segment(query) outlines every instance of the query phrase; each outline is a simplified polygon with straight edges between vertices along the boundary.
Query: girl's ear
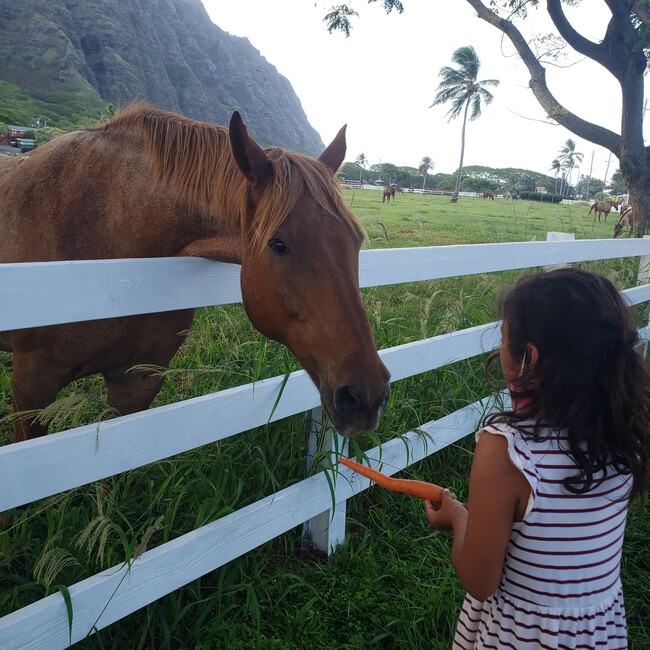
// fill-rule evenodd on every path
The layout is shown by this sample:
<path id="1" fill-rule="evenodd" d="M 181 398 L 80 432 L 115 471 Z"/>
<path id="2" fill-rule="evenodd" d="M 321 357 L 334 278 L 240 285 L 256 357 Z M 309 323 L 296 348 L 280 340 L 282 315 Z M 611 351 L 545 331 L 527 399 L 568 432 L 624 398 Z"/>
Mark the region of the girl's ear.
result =
<path id="1" fill-rule="evenodd" d="M 531 343 L 526 343 L 526 349 L 525 356 L 530 367 L 535 366 L 539 359 L 539 352 L 537 346 Z"/>

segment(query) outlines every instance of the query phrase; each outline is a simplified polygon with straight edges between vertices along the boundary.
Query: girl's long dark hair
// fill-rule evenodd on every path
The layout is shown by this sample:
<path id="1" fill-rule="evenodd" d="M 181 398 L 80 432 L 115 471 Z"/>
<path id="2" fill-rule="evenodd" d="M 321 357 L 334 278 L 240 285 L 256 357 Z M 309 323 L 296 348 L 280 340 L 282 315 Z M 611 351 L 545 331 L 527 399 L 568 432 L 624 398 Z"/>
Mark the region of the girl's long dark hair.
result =
<path id="1" fill-rule="evenodd" d="M 539 352 L 538 363 L 527 368 L 520 380 L 523 384 L 533 382 L 535 386 L 531 402 L 516 412 L 503 412 L 490 416 L 489 422 L 501 416 L 514 425 L 531 419 L 536 423 L 531 429 L 519 427 L 525 435 L 537 436 L 544 425 L 567 430 L 570 453 L 578 467 L 578 474 L 565 482 L 566 488 L 575 493 L 588 492 L 594 484 L 597 472 L 603 478 L 611 467 L 632 477 L 631 496 L 642 496 L 648 488 L 650 469 L 650 373 L 647 365 L 636 349 L 638 338 L 630 310 L 612 283 L 605 278 L 579 269 L 563 268 L 525 277 L 503 298 L 500 310 L 507 331 L 508 349 L 514 360 L 523 360 L 527 342 L 534 344 Z"/>

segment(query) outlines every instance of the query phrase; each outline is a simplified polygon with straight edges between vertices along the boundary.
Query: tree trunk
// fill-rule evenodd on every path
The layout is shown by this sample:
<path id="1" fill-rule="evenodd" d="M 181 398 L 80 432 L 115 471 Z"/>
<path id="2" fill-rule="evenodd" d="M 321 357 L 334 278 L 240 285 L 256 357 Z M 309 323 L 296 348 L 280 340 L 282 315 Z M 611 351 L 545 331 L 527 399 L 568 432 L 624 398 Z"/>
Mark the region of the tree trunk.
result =
<path id="1" fill-rule="evenodd" d="M 460 159 L 456 182 L 455 188 L 451 197 L 451 202 L 455 204 L 458 200 L 458 196 L 461 186 L 464 155 L 465 143 L 465 136 L 468 110 L 471 96 L 466 100 L 463 122 L 461 137 L 461 150 Z"/>
<path id="2" fill-rule="evenodd" d="M 620 161 L 620 169 L 622 174 L 625 179 L 629 192 L 629 203 L 634 207 L 637 214 L 641 217 L 639 231 L 635 233 L 638 237 L 646 234 L 650 234 L 650 161 L 639 161 L 623 156 Z"/>

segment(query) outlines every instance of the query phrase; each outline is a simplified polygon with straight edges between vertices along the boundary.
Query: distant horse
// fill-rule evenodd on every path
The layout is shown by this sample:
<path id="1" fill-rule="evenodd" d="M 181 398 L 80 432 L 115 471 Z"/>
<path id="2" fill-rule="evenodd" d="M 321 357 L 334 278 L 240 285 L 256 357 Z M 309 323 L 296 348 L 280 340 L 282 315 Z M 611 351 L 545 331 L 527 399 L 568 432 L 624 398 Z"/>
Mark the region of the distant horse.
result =
<path id="1" fill-rule="evenodd" d="M 493 200 L 495 199 L 495 195 L 493 192 L 489 191 L 486 191 L 480 194 L 480 198 L 485 199 L 489 199 Z"/>
<path id="2" fill-rule="evenodd" d="M 387 198 L 390 203 L 391 197 L 394 203 L 395 194 L 399 192 L 399 193 L 403 193 L 402 188 L 394 184 L 385 187 L 382 194 L 382 203 L 386 201 Z"/>
<path id="3" fill-rule="evenodd" d="M 616 201 L 595 201 L 591 206 L 588 214 L 589 216 L 593 210 L 594 212 L 594 221 L 597 215 L 600 224 L 601 218 L 601 214 L 604 214 L 604 223 L 606 223 L 607 217 L 611 211 L 613 209 L 618 211 L 619 207 L 619 203 Z"/>
<path id="4" fill-rule="evenodd" d="M 60 136 L 23 157 L 0 160 L 0 263 L 107 258 L 194 256 L 240 264 L 243 304 L 253 325 L 262 333 L 288 346 L 314 381 L 333 424 L 344 436 L 374 429 L 389 394 L 389 374 L 378 355 L 358 287 L 358 255 L 365 232 L 347 207 L 334 175 L 346 155 L 345 126 L 317 160 L 279 148 L 262 149 L 250 136 L 238 112 L 233 114 L 228 128 L 189 119 L 136 103 L 103 125 Z M 15 412 L 38 410 L 53 402 L 61 388 L 78 378 L 101 372 L 108 388 L 108 403 L 122 415 L 148 408 L 163 384 L 162 376 L 141 370 L 128 371 L 138 365 L 167 366 L 193 323 L 194 309 L 1 332 L 0 349 L 13 352 L 13 399 Z M 46 434 L 47 426 L 33 420 L 33 413 L 16 418 L 16 438 L 20 440 Z"/>
<path id="5" fill-rule="evenodd" d="M 628 237 L 640 229 L 640 220 L 637 212 L 631 204 L 624 204 L 620 209 L 620 217 L 614 228 L 614 238 L 618 237 L 621 233 L 626 223 L 629 225 Z"/>

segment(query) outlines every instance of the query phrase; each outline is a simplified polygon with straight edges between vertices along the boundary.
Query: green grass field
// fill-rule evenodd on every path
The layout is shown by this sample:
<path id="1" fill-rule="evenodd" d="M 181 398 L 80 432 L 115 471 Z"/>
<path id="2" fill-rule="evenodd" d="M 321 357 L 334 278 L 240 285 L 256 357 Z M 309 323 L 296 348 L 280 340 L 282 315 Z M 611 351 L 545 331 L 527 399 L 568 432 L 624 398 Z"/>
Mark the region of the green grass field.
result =
<path id="1" fill-rule="evenodd" d="M 211 649 L 215 648 L 268 649 L 449 648 L 463 592 L 449 564 L 450 537 L 431 530 L 418 500 L 372 488 L 348 501 L 349 530 L 346 542 L 329 559 L 303 546 L 300 529 L 295 529 L 76 645 L 81 648 Z M 304 478 L 303 418 L 298 416 L 9 512 L 10 527 L 0 534 L 0 616 L 130 557 L 139 545 L 157 546 Z M 617 216 L 613 212 L 607 224 L 595 224 L 586 207 L 464 198 L 454 205 L 445 197 L 398 194 L 395 204 L 382 204 L 380 192 L 345 189 L 346 199 L 368 231 L 367 248 L 404 247 L 545 239 L 547 231 L 573 232 L 578 239 L 610 237 Z M 201 309 L 191 335 L 175 360 L 155 406 L 298 369 L 296 361 L 277 344 L 264 341 L 251 327 L 241 305 Z M 366 289 L 362 292 L 379 349 L 495 320 L 495 299 L 518 277 L 516 271 Z M 466 405 L 491 392 L 483 371 L 483 358 L 458 363 L 393 385 L 393 393 L 378 432 L 353 442 L 363 450 Z M 631 648 L 650 648 L 650 514 L 647 506 L 630 512 L 623 569 Z M 461 498 L 465 498 L 473 445 L 468 438 L 400 474 L 448 485 Z M 67 388 L 51 415 L 58 431 L 106 417 L 103 385 L 94 377 Z M 637 263 L 614 260 L 584 265 L 611 278 L 620 289 L 636 284 Z M 10 441 L 10 355 L 0 356 L 1 425 L 0 442 Z"/>

